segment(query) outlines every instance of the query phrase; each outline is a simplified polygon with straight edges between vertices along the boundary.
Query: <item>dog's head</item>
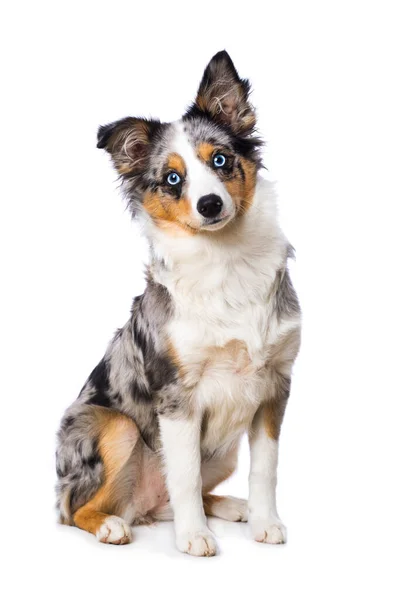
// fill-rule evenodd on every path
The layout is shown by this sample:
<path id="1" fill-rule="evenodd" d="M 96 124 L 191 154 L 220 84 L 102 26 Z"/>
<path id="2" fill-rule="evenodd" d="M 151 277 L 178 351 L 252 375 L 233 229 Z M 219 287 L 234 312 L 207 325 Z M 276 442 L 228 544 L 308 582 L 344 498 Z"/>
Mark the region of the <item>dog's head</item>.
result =
<path id="1" fill-rule="evenodd" d="M 173 233 L 179 231 L 193 234 L 202 231 L 211 231 L 223 228 L 226 224 L 244 214 L 251 204 L 256 184 L 256 174 L 261 165 L 259 150 L 262 142 L 254 134 L 256 119 L 254 110 L 249 101 L 250 86 L 248 81 L 240 78 L 227 52 L 223 51 L 214 56 L 205 70 L 195 101 L 180 121 L 172 123 L 129 117 L 99 128 L 98 135 L 98 147 L 106 149 L 111 155 L 115 167 L 123 179 L 126 193 L 133 213 L 144 211 L 156 225 Z"/>

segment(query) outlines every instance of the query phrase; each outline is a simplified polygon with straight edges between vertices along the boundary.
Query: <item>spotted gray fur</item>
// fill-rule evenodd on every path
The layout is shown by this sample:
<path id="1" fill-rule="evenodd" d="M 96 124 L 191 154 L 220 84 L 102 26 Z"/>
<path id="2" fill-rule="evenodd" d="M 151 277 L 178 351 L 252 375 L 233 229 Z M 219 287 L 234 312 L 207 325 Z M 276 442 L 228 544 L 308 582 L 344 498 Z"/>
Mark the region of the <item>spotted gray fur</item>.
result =
<path id="1" fill-rule="evenodd" d="M 57 473 L 59 481 L 57 486 L 58 504 L 61 510 L 67 501 L 68 509 L 63 512 L 68 515 L 84 503 L 102 482 L 102 466 L 97 450 L 96 409 L 121 412 L 134 420 L 147 446 L 154 450 L 159 447 L 159 438 L 157 414 L 176 411 L 178 398 L 183 395 L 177 375 L 177 369 L 168 354 L 168 340 L 165 334 L 165 325 L 171 316 L 173 309 L 167 289 L 154 282 L 149 275 L 145 293 L 134 300 L 131 317 L 124 327 L 116 333 L 103 358 L 90 375 L 74 404 L 66 411 L 58 435 L 58 446 L 56 458 Z"/>
<path id="2" fill-rule="evenodd" d="M 60 512 L 61 521 L 71 524 L 71 515 L 79 507 L 86 503 L 103 482 L 103 466 L 97 448 L 97 441 L 94 408 L 83 403 L 78 406 L 74 404 L 66 413 L 62 421 L 58 436 L 58 446 L 56 454 L 56 468 L 58 480 L 56 489 L 57 497 L 57 506 Z M 85 391 L 81 397 L 86 398 Z"/>
<path id="3" fill-rule="evenodd" d="M 293 247 L 288 243 L 286 255 L 286 262 L 282 268 L 278 270 L 272 290 L 272 299 L 277 316 L 278 319 L 295 317 L 301 315 L 301 310 L 297 294 L 290 277 L 287 263 L 289 258 L 295 258 L 295 252 Z"/>
<path id="4" fill-rule="evenodd" d="M 278 319 L 285 317 L 293 317 L 300 314 L 300 307 L 297 294 L 294 288 L 287 268 L 286 268 L 278 272 L 277 276 L 279 281 L 275 297 L 275 303 Z"/>

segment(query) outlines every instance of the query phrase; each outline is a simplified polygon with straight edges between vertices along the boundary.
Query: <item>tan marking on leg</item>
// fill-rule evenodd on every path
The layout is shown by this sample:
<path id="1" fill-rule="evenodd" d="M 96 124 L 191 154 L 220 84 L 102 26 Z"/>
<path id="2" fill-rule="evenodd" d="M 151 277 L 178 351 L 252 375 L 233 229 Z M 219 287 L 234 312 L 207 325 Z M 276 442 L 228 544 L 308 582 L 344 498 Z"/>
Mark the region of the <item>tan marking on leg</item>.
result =
<path id="1" fill-rule="evenodd" d="M 106 483 L 114 478 L 123 467 L 129 458 L 136 443 L 140 435 L 137 427 L 131 419 L 122 414 L 117 413 L 110 416 L 104 424 L 99 441 L 99 452 L 104 462 L 106 478 Z"/>
<path id="2" fill-rule="evenodd" d="M 213 459 L 202 463 L 201 467 L 201 471 L 203 487 L 203 495 L 206 496 L 210 492 L 218 485 L 229 478 L 233 474 L 237 467 L 238 445 L 234 445 L 225 456 Z"/>
<path id="3" fill-rule="evenodd" d="M 221 496 L 210 494 L 208 494 L 203 497 L 203 502 L 205 514 L 209 516 L 213 516 L 233 522 L 247 521 L 248 515 L 247 501 L 229 496 Z"/>
<path id="4" fill-rule="evenodd" d="M 279 439 L 280 432 L 285 410 L 286 404 L 286 399 L 284 404 L 278 401 L 271 400 L 266 403 L 264 409 L 264 415 L 263 413 L 265 431 L 270 438 L 276 441 Z"/>
<path id="5" fill-rule="evenodd" d="M 295 328 L 284 335 L 280 337 L 276 343 L 270 347 L 267 368 L 269 372 L 271 385 L 270 396 L 267 400 L 263 408 L 263 412 L 264 426 L 268 436 L 274 440 L 278 440 L 288 398 L 292 365 L 298 353 L 300 345 L 300 328 Z"/>
<path id="6" fill-rule="evenodd" d="M 203 496 L 203 503 L 205 514 L 208 515 L 213 516 L 214 512 L 213 513 L 213 508 L 225 498 L 222 496 L 215 495 L 211 494 L 207 494 Z"/>
<path id="7" fill-rule="evenodd" d="M 116 507 L 116 499 L 118 495 L 114 487 L 115 480 L 131 455 L 140 435 L 136 425 L 130 418 L 118 413 L 104 410 L 98 412 L 98 425 L 100 429 L 98 448 L 103 462 L 105 475 L 103 484 L 89 502 L 76 511 L 73 516 L 73 520 L 76 526 L 93 534 L 97 534 L 106 519 L 112 515 Z M 121 540 L 113 543 L 128 543 L 124 535 Z"/>
<path id="8" fill-rule="evenodd" d="M 89 506 L 90 502 L 88 504 L 78 510 L 74 515 L 74 519 L 75 525 L 79 528 L 89 532 L 95 535 L 105 520 L 109 515 L 105 513 L 100 512 Z"/>

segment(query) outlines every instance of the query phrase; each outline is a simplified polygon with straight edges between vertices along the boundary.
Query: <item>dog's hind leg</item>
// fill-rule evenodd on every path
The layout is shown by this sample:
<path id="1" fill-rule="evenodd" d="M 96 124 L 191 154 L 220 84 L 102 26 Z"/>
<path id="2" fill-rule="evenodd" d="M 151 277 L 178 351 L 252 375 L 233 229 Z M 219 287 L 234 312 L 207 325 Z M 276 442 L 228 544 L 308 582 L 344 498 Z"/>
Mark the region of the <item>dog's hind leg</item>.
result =
<path id="1" fill-rule="evenodd" d="M 125 544 L 132 541 L 131 526 L 116 514 L 123 513 L 127 505 L 132 498 L 133 488 L 132 476 L 129 469 L 124 468 L 130 461 L 135 449 L 136 444 L 141 442 L 140 434 L 134 422 L 130 419 L 118 413 L 111 413 L 103 417 L 99 434 L 98 448 L 104 467 L 104 482 L 93 497 L 73 514 L 73 521 L 76 526 L 95 535 L 100 542 L 115 544 Z"/>
<path id="2" fill-rule="evenodd" d="M 248 514 L 247 503 L 248 501 L 230 496 L 220 496 L 209 493 L 219 484 L 229 478 L 236 469 L 237 459 L 238 447 L 234 446 L 225 456 L 214 458 L 202 464 L 203 496 L 203 502 L 205 514 L 209 516 L 213 516 L 230 521 L 247 521 Z"/>
<path id="3" fill-rule="evenodd" d="M 235 522 L 248 520 L 248 509 L 246 500 L 229 496 L 220 496 L 212 494 L 203 495 L 203 501 L 205 514 L 209 516 L 214 516 L 226 520 Z"/>
<path id="4" fill-rule="evenodd" d="M 82 529 L 94 534 L 100 542 L 120 545 L 132 542 L 132 533 L 130 525 L 121 518 L 117 516 L 104 513 L 89 505 L 85 505 L 74 514 L 74 521 L 76 526 Z"/>

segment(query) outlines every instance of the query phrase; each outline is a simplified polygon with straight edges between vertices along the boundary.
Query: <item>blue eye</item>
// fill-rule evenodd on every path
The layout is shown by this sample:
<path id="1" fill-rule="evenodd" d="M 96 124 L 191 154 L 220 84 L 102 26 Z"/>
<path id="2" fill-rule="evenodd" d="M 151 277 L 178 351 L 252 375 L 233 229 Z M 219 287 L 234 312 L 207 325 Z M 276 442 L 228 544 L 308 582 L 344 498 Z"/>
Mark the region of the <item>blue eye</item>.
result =
<path id="1" fill-rule="evenodd" d="M 218 168 L 219 168 L 225 165 L 226 161 L 226 157 L 222 154 L 218 154 L 214 156 L 213 162 L 215 167 Z"/>
<path id="2" fill-rule="evenodd" d="M 173 186 L 178 184 L 181 180 L 180 176 L 175 172 L 172 172 L 168 175 L 167 180 L 168 184 L 173 185 Z"/>

